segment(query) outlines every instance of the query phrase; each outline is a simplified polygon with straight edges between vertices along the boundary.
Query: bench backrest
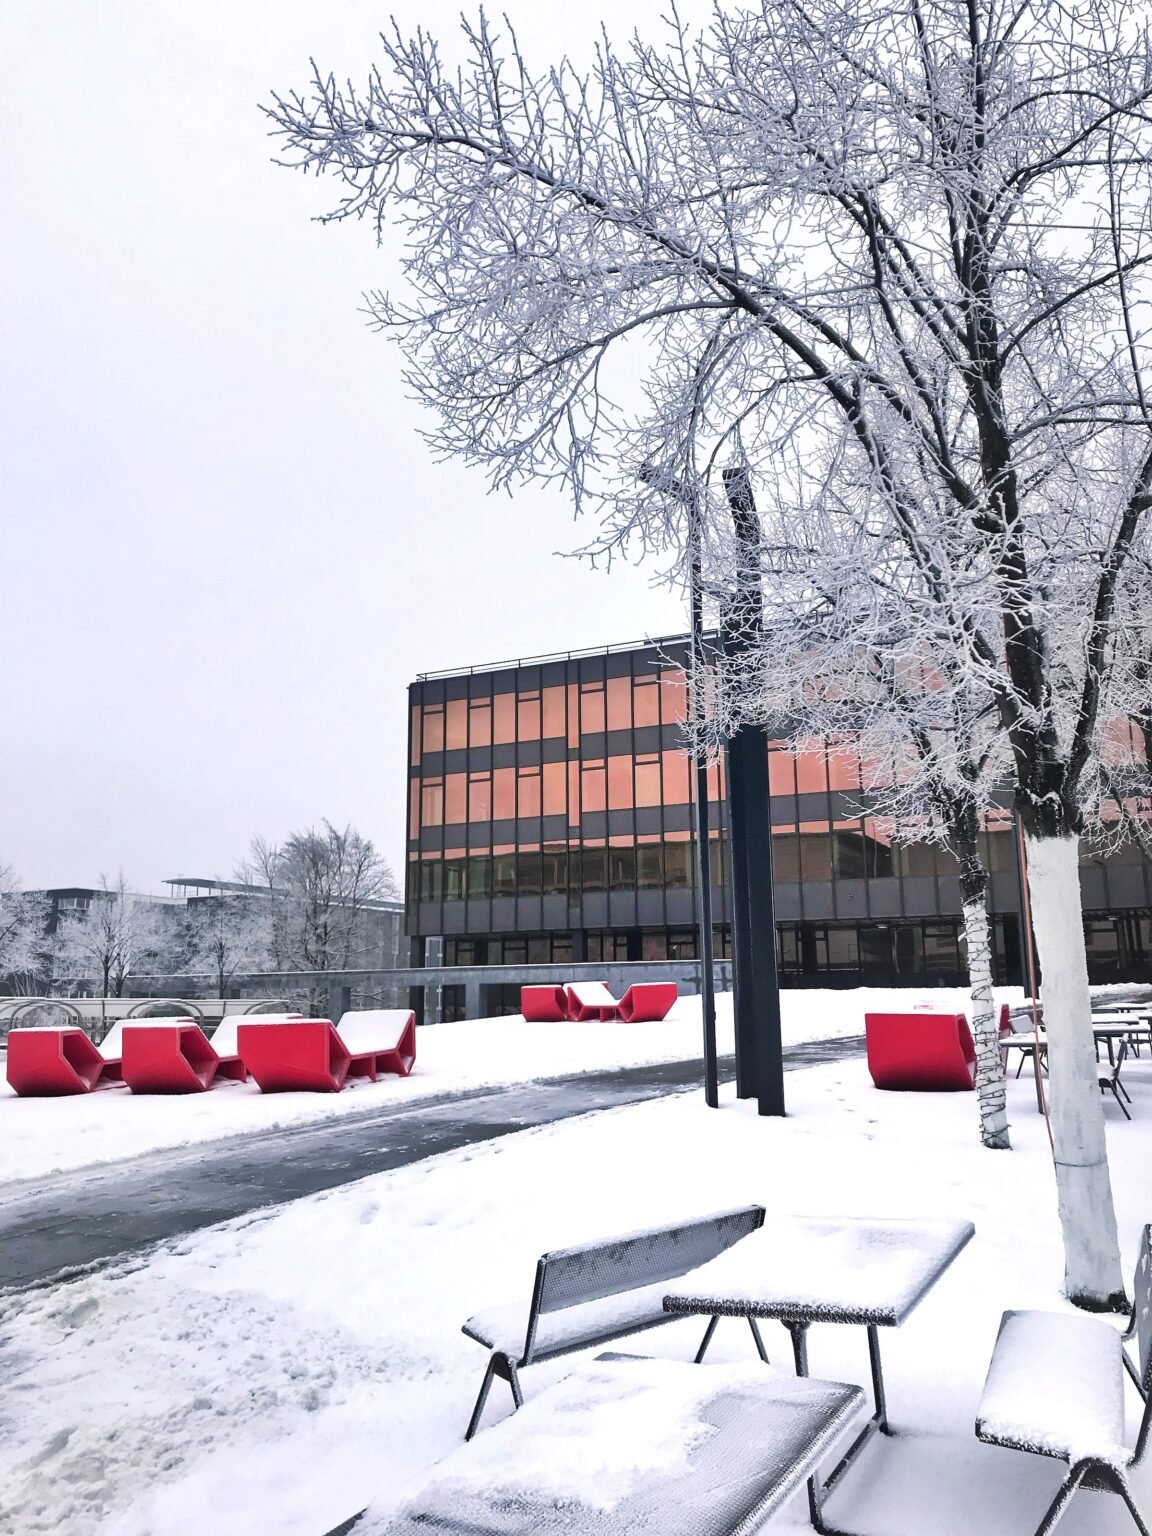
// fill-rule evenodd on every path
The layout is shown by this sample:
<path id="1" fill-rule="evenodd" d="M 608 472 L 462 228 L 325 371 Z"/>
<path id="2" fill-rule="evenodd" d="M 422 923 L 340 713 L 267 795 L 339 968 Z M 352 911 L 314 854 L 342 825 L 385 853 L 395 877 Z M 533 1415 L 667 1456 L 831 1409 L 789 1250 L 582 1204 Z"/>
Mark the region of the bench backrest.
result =
<path id="1" fill-rule="evenodd" d="M 525 1364 L 531 1360 L 539 1316 L 679 1277 L 717 1256 L 763 1225 L 766 1209 L 760 1205 L 751 1205 L 661 1227 L 547 1253 L 539 1259 L 530 1310 L 524 1356 Z"/>

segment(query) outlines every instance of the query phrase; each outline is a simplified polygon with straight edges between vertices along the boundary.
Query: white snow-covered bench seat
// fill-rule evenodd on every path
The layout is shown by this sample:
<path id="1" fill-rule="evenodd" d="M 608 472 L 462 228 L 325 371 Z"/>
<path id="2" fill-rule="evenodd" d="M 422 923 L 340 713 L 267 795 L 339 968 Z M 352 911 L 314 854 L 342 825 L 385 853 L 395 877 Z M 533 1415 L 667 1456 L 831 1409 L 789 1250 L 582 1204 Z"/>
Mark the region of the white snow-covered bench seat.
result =
<path id="1" fill-rule="evenodd" d="M 354 1536 L 634 1536 L 746 1536 L 780 1510 L 865 1412 L 865 1395 L 859 1386 L 780 1376 L 762 1364 L 693 1367 L 679 1361 L 609 1357 L 591 1362 L 536 1397 L 528 1407 L 439 1463 L 432 1480 L 400 1515 L 374 1519 L 370 1507 L 355 1525 Z M 819 1529 L 820 1492 L 815 1480 L 809 1482 L 810 1511 Z"/>
<path id="2" fill-rule="evenodd" d="M 463 1325 L 463 1332 L 492 1351 L 466 1434 L 470 1440 L 478 1426 L 494 1377 L 508 1381 L 516 1408 L 523 1403 L 518 1372 L 529 1364 L 606 1343 L 674 1319 L 662 1306 L 667 1284 L 719 1255 L 763 1224 L 765 1210 L 758 1204 L 547 1253 L 538 1260 L 531 1299 L 478 1312 Z M 702 1361 L 717 1320 L 712 1318 L 695 1360 Z M 755 1319 L 749 1320 L 761 1360 L 768 1360 Z"/>
<path id="3" fill-rule="evenodd" d="M 976 1436 L 987 1443 L 1064 1460 L 1070 1468 L 1035 1533 L 1044 1536 L 1055 1527 L 1078 1486 L 1119 1493 L 1144 1536 L 1150 1535 L 1133 1499 L 1126 1472 L 1145 1457 L 1152 1420 L 1152 1227 L 1144 1227 L 1134 1285 L 1134 1303 L 1129 1329 L 1123 1336 L 1105 1320 L 1084 1315 L 1014 1310 L 1004 1313 L 977 1415 Z M 1129 1450 L 1125 1438 L 1124 1371 L 1128 1370 L 1145 1405 L 1135 1448 Z M 1138 1364 L 1133 1364 L 1124 1348 L 1124 1339 L 1137 1339 Z"/>

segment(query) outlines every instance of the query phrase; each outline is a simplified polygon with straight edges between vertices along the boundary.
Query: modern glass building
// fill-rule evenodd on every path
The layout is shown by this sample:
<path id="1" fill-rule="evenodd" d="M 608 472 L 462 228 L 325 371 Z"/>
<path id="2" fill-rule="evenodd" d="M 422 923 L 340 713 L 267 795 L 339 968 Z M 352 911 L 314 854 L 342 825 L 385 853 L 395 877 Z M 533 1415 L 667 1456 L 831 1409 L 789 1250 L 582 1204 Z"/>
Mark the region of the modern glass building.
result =
<path id="1" fill-rule="evenodd" d="M 406 910 L 415 964 L 440 957 L 445 965 L 694 958 L 696 954 L 692 778 L 678 723 L 685 713 L 687 641 L 680 639 L 420 676 L 410 689 Z M 785 985 L 963 983 L 959 885 L 952 856 L 928 843 L 895 844 L 868 810 L 858 758 L 852 748 L 839 743 L 797 758 L 782 748 L 770 750 L 773 877 L 781 976 Z M 1104 860 L 1085 855 L 1081 874 L 1092 980 L 1152 980 L 1152 870 L 1138 849 L 1130 846 Z M 1003 983 L 1020 981 L 1020 879 L 1012 820 L 1006 811 L 983 833 L 991 876 L 997 974 Z M 730 952 L 725 787 L 722 763 L 710 769 L 715 953 Z"/>

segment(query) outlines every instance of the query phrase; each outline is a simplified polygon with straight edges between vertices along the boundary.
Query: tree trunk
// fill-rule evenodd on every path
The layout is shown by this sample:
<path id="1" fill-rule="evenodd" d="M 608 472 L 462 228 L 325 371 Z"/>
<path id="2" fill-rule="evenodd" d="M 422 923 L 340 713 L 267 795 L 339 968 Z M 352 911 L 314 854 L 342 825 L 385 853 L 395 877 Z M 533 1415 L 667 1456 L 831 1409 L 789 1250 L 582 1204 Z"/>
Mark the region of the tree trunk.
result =
<path id="1" fill-rule="evenodd" d="M 973 1035 L 976 1054 L 976 1087 L 982 1145 L 992 1149 L 1009 1149 L 1011 1145 L 1007 1118 L 1005 1073 L 999 1045 L 998 1022 L 993 990 L 991 931 L 985 898 L 964 901 L 963 914 L 968 963 Z"/>
<path id="2" fill-rule="evenodd" d="M 1043 976 L 1043 1010 L 1048 1043 L 1050 1115 L 1059 1212 L 1065 1251 L 1065 1290 L 1073 1304 L 1095 1311 L 1121 1311 L 1126 1308 L 1115 1213 L 1108 1166 L 1103 1107 L 1090 1020 L 1091 1012 L 1078 875 L 1078 838 L 1074 836 L 1041 836 L 1027 832 L 1028 882 L 1036 944 Z"/>

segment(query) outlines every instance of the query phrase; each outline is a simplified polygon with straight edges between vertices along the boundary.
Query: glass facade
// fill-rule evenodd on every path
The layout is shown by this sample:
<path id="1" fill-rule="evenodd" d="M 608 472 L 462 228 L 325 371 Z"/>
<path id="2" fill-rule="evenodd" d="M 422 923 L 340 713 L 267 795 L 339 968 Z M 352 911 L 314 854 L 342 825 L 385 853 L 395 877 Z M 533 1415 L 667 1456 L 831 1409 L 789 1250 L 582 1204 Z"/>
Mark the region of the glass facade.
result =
<path id="1" fill-rule="evenodd" d="M 694 958 L 696 953 L 692 776 L 678 727 L 686 709 L 685 642 L 672 642 L 420 679 L 410 688 L 407 895 L 407 932 L 418 940 L 442 935 L 446 965 Z M 925 980 L 963 982 L 959 887 L 954 859 L 930 843 L 896 844 L 867 810 L 858 757 L 849 743 L 795 757 L 781 747 L 770 750 L 773 879 L 782 978 L 798 985 Z M 1100 980 L 1150 975 L 1152 894 L 1147 863 L 1134 848 L 1106 860 L 1085 856 L 1082 873 L 1091 966 Z M 1018 874 L 1010 819 L 992 818 L 983 836 L 992 886 L 997 968 L 1001 981 L 1019 981 Z M 717 955 L 729 954 L 727 827 L 723 763 L 709 769 L 713 829 L 710 850 Z"/>

